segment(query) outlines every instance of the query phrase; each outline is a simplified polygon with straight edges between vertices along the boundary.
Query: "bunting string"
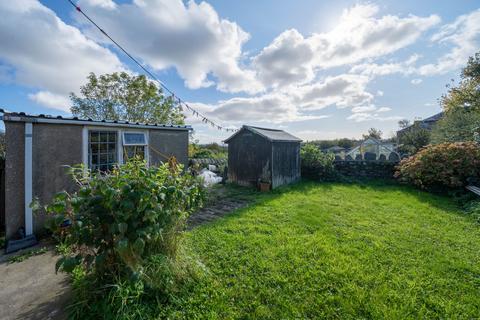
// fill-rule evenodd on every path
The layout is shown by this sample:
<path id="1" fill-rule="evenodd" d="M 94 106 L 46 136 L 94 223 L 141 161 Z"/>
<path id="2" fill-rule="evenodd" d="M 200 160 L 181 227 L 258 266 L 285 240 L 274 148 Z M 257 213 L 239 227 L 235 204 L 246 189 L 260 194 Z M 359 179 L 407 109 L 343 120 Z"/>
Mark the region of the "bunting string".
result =
<path id="1" fill-rule="evenodd" d="M 118 48 L 125 54 L 141 69 L 150 77 L 160 85 L 167 93 L 171 95 L 172 103 L 183 113 L 184 108 L 188 110 L 194 116 L 200 119 L 204 123 L 208 125 L 221 131 L 230 132 L 236 132 L 238 129 L 228 128 L 220 125 L 215 122 L 196 110 L 192 107 L 185 101 L 179 97 L 171 90 L 151 72 L 143 65 L 131 54 L 122 46 L 116 41 L 103 29 L 89 16 L 76 4 L 71 0 L 67 0 L 71 5 L 91 23 L 106 37 Z"/>

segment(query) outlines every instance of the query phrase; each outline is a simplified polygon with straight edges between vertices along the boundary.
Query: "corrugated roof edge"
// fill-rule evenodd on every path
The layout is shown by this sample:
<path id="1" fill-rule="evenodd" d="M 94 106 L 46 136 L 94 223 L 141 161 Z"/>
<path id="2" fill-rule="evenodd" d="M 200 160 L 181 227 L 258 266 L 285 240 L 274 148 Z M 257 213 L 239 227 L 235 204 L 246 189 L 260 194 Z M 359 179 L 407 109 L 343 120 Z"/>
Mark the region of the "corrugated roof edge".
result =
<path id="1" fill-rule="evenodd" d="M 8 121 L 48 123 L 59 123 L 77 125 L 89 125 L 106 126 L 129 127 L 155 129 L 184 130 L 194 130 L 190 125 L 177 125 L 140 123 L 138 122 L 132 123 L 128 121 L 106 120 L 81 119 L 77 117 L 70 117 L 54 116 L 42 114 L 37 115 L 27 114 L 24 112 L 10 112 L 0 109 L 0 113 L 4 114 L 1 120 Z"/>
<path id="2" fill-rule="evenodd" d="M 222 142 L 227 143 L 237 135 L 244 129 L 251 131 L 257 134 L 262 136 L 270 141 L 283 142 L 293 142 L 297 141 L 299 142 L 303 141 L 300 138 L 296 137 L 285 131 L 284 130 L 267 128 L 257 127 L 253 126 L 243 125 L 241 129 L 236 132 L 231 136 Z M 281 132 L 289 135 L 294 138 L 295 138 L 295 140 L 291 139 L 287 140 L 277 139 L 270 139 L 272 138 L 266 136 L 260 132 L 254 129 L 268 130 L 267 131 Z"/>

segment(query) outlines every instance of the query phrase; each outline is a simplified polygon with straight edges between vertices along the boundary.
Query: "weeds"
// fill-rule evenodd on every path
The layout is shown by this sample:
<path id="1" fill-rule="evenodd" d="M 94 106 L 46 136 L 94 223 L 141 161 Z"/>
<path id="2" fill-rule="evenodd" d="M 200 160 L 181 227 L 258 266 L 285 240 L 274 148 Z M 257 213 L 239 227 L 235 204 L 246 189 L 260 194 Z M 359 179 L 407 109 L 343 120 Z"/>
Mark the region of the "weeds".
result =
<path id="1" fill-rule="evenodd" d="M 18 255 L 13 256 L 8 259 L 8 262 L 11 263 L 16 263 L 24 261 L 33 256 L 36 256 L 47 252 L 49 250 L 45 247 L 41 247 L 43 248 L 34 249 L 26 251 Z"/>

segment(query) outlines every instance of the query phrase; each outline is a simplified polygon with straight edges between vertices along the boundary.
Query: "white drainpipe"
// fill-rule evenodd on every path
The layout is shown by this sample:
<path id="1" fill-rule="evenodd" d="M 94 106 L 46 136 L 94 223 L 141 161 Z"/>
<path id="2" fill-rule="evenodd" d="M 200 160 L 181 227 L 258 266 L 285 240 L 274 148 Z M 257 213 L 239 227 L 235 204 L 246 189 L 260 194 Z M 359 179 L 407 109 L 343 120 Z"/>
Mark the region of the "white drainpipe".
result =
<path id="1" fill-rule="evenodd" d="M 31 122 L 26 122 L 25 125 L 25 235 L 28 236 L 33 234 L 33 225 L 32 210 L 30 207 L 32 200 L 32 147 L 33 131 L 33 127 Z"/>

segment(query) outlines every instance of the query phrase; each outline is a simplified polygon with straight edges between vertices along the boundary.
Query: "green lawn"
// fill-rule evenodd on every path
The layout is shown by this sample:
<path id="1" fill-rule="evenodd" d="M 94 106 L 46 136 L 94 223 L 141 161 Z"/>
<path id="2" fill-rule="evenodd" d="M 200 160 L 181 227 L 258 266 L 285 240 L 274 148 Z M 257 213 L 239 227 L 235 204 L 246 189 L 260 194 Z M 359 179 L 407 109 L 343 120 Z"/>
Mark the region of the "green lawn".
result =
<path id="1" fill-rule="evenodd" d="M 458 209 L 449 199 L 432 195 L 409 188 L 378 183 L 361 185 L 302 183 L 292 187 L 261 196 L 255 204 L 228 217 L 194 229 L 187 234 L 187 247 L 204 265 L 208 276 L 176 298 L 167 313 L 172 317 L 191 318 L 291 319 L 296 318 L 386 319 L 457 318 L 468 319 L 480 317 L 480 226 Z"/>

